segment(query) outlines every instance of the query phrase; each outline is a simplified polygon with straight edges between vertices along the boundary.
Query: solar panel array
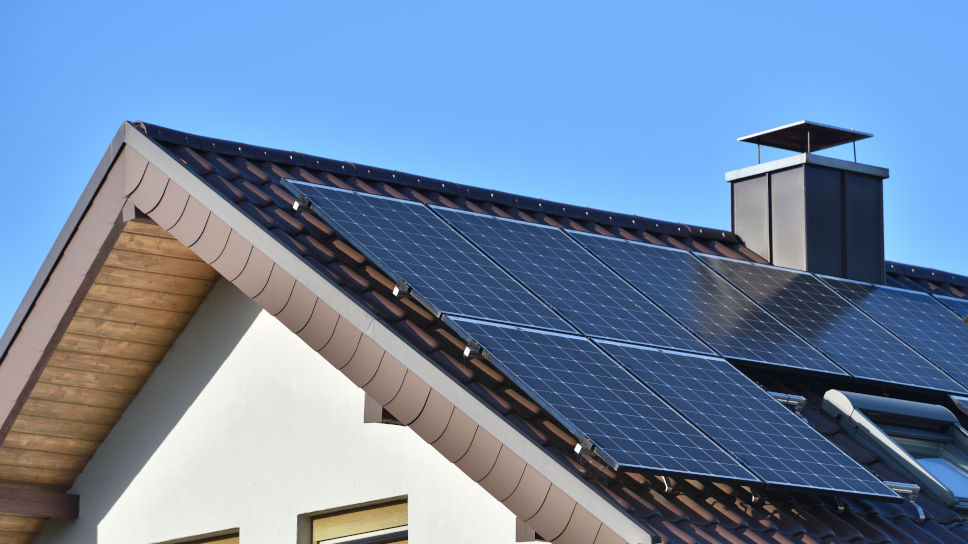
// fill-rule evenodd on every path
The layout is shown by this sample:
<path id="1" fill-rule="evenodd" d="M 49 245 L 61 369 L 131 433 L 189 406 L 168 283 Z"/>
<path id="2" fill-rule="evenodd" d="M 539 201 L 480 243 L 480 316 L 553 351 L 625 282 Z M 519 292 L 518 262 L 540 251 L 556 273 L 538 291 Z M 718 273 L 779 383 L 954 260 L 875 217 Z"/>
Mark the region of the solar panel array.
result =
<path id="1" fill-rule="evenodd" d="M 688 252 L 591 234 L 572 232 L 573 237 L 604 261 L 609 266 L 690 329 L 723 356 L 748 361 L 842 375 L 847 374 Z"/>
<path id="2" fill-rule="evenodd" d="M 299 188 L 324 220 L 392 277 L 404 281 L 487 351 L 495 365 L 573 433 L 591 441 L 600 455 L 614 465 L 671 474 L 893 499 L 897 496 L 723 359 L 697 354 L 715 352 L 732 359 L 931 389 L 964 393 L 964 389 L 815 277 L 781 269 L 706 257 L 701 260 L 689 253 L 550 227 L 297 182 Z M 937 352 L 953 358 L 957 347 L 934 337 Z M 887 310 L 864 297 L 855 302 L 871 314 Z"/>
<path id="3" fill-rule="evenodd" d="M 535 294 L 555 309 L 580 331 L 589 336 L 708 353 L 713 353 L 684 328 L 610 270 L 558 228 L 504 219 L 481 214 L 434 208 L 449 222 Z"/>
<path id="4" fill-rule="evenodd" d="M 364 194 L 299 182 L 298 187 L 311 202 L 314 209 L 362 250 L 368 253 L 386 269 L 408 283 L 418 293 L 443 313 L 510 322 L 534 327 L 566 331 L 573 330 L 568 325 L 506 273 L 482 254 L 429 209 L 420 203 Z"/>
<path id="5" fill-rule="evenodd" d="M 725 360 L 718 358 L 676 353 L 616 343 L 599 342 L 602 348 L 630 370 L 659 395 L 737 458 L 766 483 L 791 488 L 822 490 L 830 492 L 892 498 L 897 496 L 881 482 Z"/>
<path id="6" fill-rule="evenodd" d="M 697 475 L 758 483 L 757 479 L 731 457 L 612 360 L 586 338 L 528 331 L 520 328 L 456 319 L 457 324 L 496 358 L 495 363 L 547 410 L 578 434 L 591 440 L 607 458 L 624 467 L 635 467 L 662 472 Z"/>
<path id="7" fill-rule="evenodd" d="M 844 296 L 898 337 L 961 383 L 968 384 L 968 328 L 949 310 L 928 294 L 913 291 L 834 278 L 823 277 L 824 281 L 833 286 Z"/>
<path id="8" fill-rule="evenodd" d="M 964 319 L 964 318 L 968 317 L 968 299 L 959 299 L 946 296 L 935 295 L 933 296 L 944 305 Z"/>
<path id="9" fill-rule="evenodd" d="M 702 256 L 703 260 L 732 283 L 851 374 L 859 378 L 949 392 L 964 392 L 963 388 L 928 361 L 909 348 L 815 277 L 807 273 L 707 256 Z"/>

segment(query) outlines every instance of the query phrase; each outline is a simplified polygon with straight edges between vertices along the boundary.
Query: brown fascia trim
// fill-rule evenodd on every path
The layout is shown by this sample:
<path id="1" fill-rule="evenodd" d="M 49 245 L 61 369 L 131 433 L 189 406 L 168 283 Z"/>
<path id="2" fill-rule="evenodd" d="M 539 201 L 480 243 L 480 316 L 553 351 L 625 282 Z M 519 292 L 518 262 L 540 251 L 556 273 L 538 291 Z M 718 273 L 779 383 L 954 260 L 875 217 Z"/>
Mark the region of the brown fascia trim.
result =
<path id="1" fill-rule="evenodd" d="M 23 300 L 0 343 L 0 444 L 4 440 L 44 367 L 119 234 L 124 220 L 134 209 L 125 205 L 123 183 L 129 169 L 144 169 L 146 163 L 139 164 L 136 157 L 131 161 L 124 160 L 135 153 L 126 153 L 123 142 L 125 130 L 123 126 L 116 134 Z"/>
<path id="2" fill-rule="evenodd" d="M 64 518 L 77 519 L 79 511 L 79 496 L 71 494 L 50 491 L 0 486 L 0 514 L 9 514 L 53 518 Z"/>
<path id="3" fill-rule="evenodd" d="M 401 422 L 409 427 L 546 539 L 565 544 L 642 544 L 653 541 L 651 536 L 630 514 L 617 507 L 521 433 L 514 426 L 430 361 L 425 355 L 329 281 L 184 166 L 181 161 L 126 122 L 124 143 L 149 162 L 141 180 L 126 179 L 126 194 L 131 202 L 296 334 L 377 401 Z"/>

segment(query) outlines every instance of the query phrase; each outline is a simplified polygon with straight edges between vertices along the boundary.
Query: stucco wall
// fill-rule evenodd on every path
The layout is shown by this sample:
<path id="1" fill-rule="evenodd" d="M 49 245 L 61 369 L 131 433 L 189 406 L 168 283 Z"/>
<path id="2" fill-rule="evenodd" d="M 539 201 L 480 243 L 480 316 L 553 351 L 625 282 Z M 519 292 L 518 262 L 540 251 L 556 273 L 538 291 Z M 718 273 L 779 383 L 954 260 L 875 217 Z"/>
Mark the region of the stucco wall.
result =
<path id="1" fill-rule="evenodd" d="M 364 393 L 231 285 L 220 281 L 76 482 L 73 491 L 81 496 L 81 512 L 78 521 L 49 521 L 35 543 L 154 543 L 238 527 L 242 543 L 297 544 L 297 515 L 398 496 L 408 496 L 410 540 L 417 543 L 514 543 L 515 516 L 407 428 L 362 422 Z"/>

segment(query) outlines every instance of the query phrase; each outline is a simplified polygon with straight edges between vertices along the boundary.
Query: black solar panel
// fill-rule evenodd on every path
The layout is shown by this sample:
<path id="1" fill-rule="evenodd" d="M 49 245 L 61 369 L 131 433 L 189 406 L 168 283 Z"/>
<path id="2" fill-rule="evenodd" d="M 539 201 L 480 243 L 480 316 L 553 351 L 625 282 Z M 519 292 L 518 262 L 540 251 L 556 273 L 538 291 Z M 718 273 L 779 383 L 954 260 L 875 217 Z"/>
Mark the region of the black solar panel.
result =
<path id="1" fill-rule="evenodd" d="M 810 274 L 784 269 L 707 256 L 702 256 L 704 261 L 780 320 L 854 376 L 859 378 L 929 389 L 960 393 L 965 390 L 928 361 L 909 348 L 815 277 Z"/>
<path id="2" fill-rule="evenodd" d="M 893 333 L 962 384 L 968 384 L 968 327 L 949 310 L 931 296 L 925 293 L 828 277 L 823 276 L 823 280 L 832 285 L 844 296 Z"/>
<path id="3" fill-rule="evenodd" d="M 407 282 L 420 295 L 445 314 L 467 316 L 557 330 L 572 330 L 567 324 L 424 205 L 402 200 L 369 195 L 298 182 L 297 186 L 311 202 L 314 210 L 390 273 Z"/>
<path id="4" fill-rule="evenodd" d="M 748 361 L 843 375 L 847 374 L 774 318 L 688 252 L 601 236 L 569 231 L 575 238 L 631 283 L 691 330 L 723 356 Z"/>
<path id="5" fill-rule="evenodd" d="M 600 341 L 601 347 L 628 368 L 659 395 L 741 461 L 768 485 L 883 498 L 898 498 L 890 489 L 735 368 L 723 359 L 663 351 L 642 347 Z"/>
<path id="6" fill-rule="evenodd" d="M 558 228 L 504 219 L 480 214 L 435 208 L 441 215 L 513 276 L 557 311 L 581 332 L 589 336 L 708 353 L 713 353 L 689 332 L 610 270 Z"/>
<path id="7" fill-rule="evenodd" d="M 951 310 L 958 314 L 962 318 L 968 317 L 968 299 L 960 299 L 947 296 L 935 295 L 935 298 Z"/>
<path id="8" fill-rule="evenodd" d="M 619 466 L 641 468 L 668 474 L 679 474 L 760 483 L 754 476 L 586 338 L 525 330 L 520 328 L 463 320 L 454 320 L 468 335 L 484 347 L 502 371 L 560 421 L 578 435 L 589 438 L 604 456 Z"/>

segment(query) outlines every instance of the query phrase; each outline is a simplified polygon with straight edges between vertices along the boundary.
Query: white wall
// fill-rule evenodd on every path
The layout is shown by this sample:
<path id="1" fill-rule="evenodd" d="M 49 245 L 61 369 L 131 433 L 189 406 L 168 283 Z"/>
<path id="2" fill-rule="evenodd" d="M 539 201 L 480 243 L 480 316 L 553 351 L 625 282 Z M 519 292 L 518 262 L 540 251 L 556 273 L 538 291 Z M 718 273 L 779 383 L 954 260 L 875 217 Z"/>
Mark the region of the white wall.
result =
<path id="1" fill-rule="evenodd" d="M 362 423 L 364 393 L 228 282 L 220 281 L 76 482 L 72 492 L 81 495 L 79 520 L 48 522 L 35 543 L 154 543 L 238 527 L 244 544 L 297 544 L 297 515 L 397 496 L 408 496 L 410 541 L 418 543 L 514 543 L 515 516 L 406 427 Z"/>

